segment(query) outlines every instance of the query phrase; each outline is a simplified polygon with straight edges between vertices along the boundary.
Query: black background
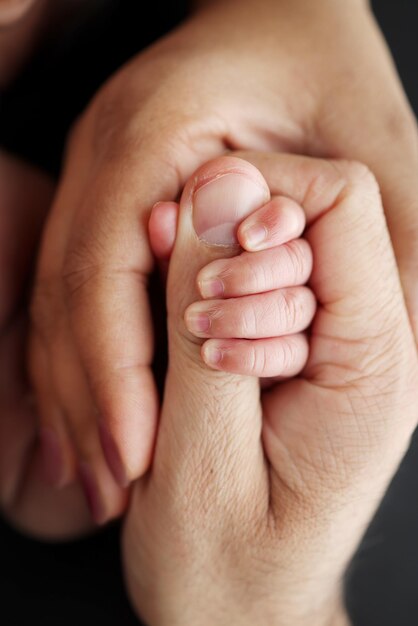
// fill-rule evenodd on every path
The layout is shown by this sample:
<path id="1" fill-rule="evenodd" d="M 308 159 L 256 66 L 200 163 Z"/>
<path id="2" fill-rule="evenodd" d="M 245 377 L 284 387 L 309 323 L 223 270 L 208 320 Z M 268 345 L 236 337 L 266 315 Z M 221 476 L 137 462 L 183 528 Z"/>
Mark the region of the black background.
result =
<path id="1" fill-rule="evenodd" d="M 119 528 L 114 526 L 89 539 L 67 545 L 55 546 L 42 545 L 22 537 L 0 522 L 0 625 L 8 626 L 138 626 L 138 622 L 131 612 L 123 588 L 118 546 Z M 355 626 L 414 626 L 418 624 L 418 439 L 417 435 L 393 483 L 354 560 L 347 578 L 347 601 Z M 418 23 L 418 6 L 415 0 L 375 0 L 374 9 L 388 40 L 413 107 L 418 113 L 418 40 L 416 34 Z M 2 100 L 2 125 L 0 135 L 3 143 L 53 169 L 60 146 L 53 146 L 55 152 L 37 156 L 31 154 L 30 142 L 19 144 L 19 137 L 13 131 L 12 116 L 6 128 L 4 113 L 15 110 L 22 96 L 27 102 L 27 92 L 31 93 L 36 102 L 42 103 L 42 80 L 38 78 L 36 90 L 29 72 L 22 84 Z M 163 9 L 162 4 L 156 1 L 155 24 L 164 23 L 162 30 L 174 23 L 180 3 L 171 12 Z M 64 121 L 56 121 L 64 128 L 94 85 L 88 85 L 73 104 Z M 132 52 L 125 32 L 123 49 L 109 57 L 109 69 Z M 138 25 L 142 20 L 138 7 L 143 2 L 127 3 L 137 13 L 132 31 L 138 43 Z M 142 41 L 159 34 L 161 27 L 148 25 Z M 102 80 L 103 68 L 97 71 L 97 79 Z M 67 72 L 74 74 L 75 69 L 67 64 Z M 88 69 L 90 77 L 95 60 Z M 61 63 L 69 63 L 64 54 Z M 105 34 L 109 19 L 101 32 Z M 112 16 L 112 27 L 118 24 Z M 81 37 L 80 59 L 83 54 Z M 29 130 L 32 120 L 27 120 Z"/>

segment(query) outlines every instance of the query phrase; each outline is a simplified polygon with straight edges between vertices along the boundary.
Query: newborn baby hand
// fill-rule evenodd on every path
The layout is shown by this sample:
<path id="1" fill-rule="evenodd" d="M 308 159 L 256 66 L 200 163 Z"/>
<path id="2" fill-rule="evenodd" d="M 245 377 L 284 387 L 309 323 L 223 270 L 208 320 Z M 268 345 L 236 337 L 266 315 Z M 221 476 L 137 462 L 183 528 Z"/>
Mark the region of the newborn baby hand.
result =
<path id="1" fill-rule="evenodd" d="M 244 251 L 237 248 L 237 255 L 231 258 L 218 259 L 205 266 L 197 275 L 197 286 L 203 299 L 190 305 L 184 314 L 187 329 L 198 338 L 208 339 L 202 345 L 202 359 L 212 368 L 233 373 L 261 377 L 287 377 L 297 375 L 306 363 L 308 352 L 308 341 L 303 331 L 310 325 L 315 311 L 315 299 L 311 290 L 304 286 L 312 270 L 312 254 L 309 244 L 303 239 L 297 239 L 305 228 L 305 215 L 300 205 L 288 198 L 277 196 L 250 214 L 234 230 L 231 226 L 239 206 L 240 190 L 231 195 L 231 176 L 225 175 L 223 182 L 218 179 L 216 192 L 203 185 L 198 192 L 202 209 L 202 217 L 197 230 L 202 240 L 211 244 L 223 237 L 226 245 L 239 242 Z M 167 218 L 174 209 L 173 203 L 159 202 L 153 209 L 150 224 L 151 242 L 156 253 L 160 253 L 162 233 L 167 227 Z M 218 203 L 219 213 L 203 209 L 209 203 Z M 170 236 L 174 239 L 175 233 L 172 227 Z M 165 255 L 166 246 L 160 256 Z M 214 224 L 221 219 L 224 223 Z M 169 222 L 174 227 L 174 219 Z"/>

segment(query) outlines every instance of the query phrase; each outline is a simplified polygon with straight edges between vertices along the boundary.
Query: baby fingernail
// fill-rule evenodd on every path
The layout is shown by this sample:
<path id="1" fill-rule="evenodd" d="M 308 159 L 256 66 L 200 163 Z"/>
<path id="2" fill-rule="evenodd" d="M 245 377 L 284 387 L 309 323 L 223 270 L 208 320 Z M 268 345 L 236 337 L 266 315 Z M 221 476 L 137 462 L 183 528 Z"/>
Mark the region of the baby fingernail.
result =
<path id="1" fill-rule="evenodd" d="M 56 487 L 60 487 L 64 479 L 64 459 L 61 445 L 57 434 L 50 428 L 42 427 L 40 431 L 40 438 L 42 454 L 42 468 L 45 480 L 49 485 Z"/>
<path id="2" fill-rule="evenodd" d="M 210 319 L 208 315 L 202 312 L 197 312 L 190 311 L 186 312 L 185 321 L 187 327 L 190 332 L 200 334 L 205 333 L 209 330 L 210 326 Z"/>
<path id="3" fill-rule="evenodd" d="M 98 524 L 102 524 L 106 518 L 105 508 L 99 491 L 98 484 L 90 465 L 86 462 L 81 462 L 79 465 L 79 476 L 86 498 L 93 520 Z"/>
<path id="4" fill-rule="evenodd" d="M 200 292 L 203 298 L 214 298 L 221 297 L 224 293 L 224 284 L 220 279 L 214 278 L 212 279 L 208 279 L 200 280 L 198 284 Z"/>
<path id="5" fill-rule="evenodd" d="M 202 349 L 202 355 L 204 360 L 208 365 L 215 366 L 219 364 L 222 360 L 223 354 L 221 349 L 209 343 L 205 343 Z"/>
<path id="6" fill-rule="evenodd" d="M 127 487 L 130 481 L 127 475 L 122 459 L 115 441 L 104 422 L 99 421 L 99 435 L 104 454 L 109 467 L 117 483 L 122 487 Z"/>
<path id="7" fill-rule="evenodd" d="M 241 239 L 245 244 L 246 247 L 256 248 L 266 240 L 268 233 L 266 227 L 260 224 L 253 224 L 243 229 L 241 233 Z"/>

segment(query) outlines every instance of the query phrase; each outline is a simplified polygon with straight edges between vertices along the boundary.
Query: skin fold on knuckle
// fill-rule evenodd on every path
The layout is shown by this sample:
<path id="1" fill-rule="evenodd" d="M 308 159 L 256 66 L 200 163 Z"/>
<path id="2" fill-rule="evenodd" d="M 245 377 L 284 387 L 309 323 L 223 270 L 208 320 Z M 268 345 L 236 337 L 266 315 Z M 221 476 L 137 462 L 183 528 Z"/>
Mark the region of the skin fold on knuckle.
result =
<path id="1" fill-rule="evenodd" d="M 285 332 L 295 328 L 298 324 L 301 311 L 299 311 L 298 302 L 298 296 L 295 297 L 295 292 L 289 289 L 283 289 L 278 292 L 277 297 L 277 303 L 279 327 Z"/>
<path id="2" fill-rule="evenodd" d="M 264 290 L 269 283 L 269 272 L 272 272 L 271 267 L 266 267 L 264 263 L 260 265 L 254 262 L 254 257 L 251 256 L 251 253 L 244 253 L 239 257 L 237 257 L 236 265 L 234 269 L 234 281 L 238 289 L 244 289 L 246 288 L 255 292 L 260 292 Z"/>
<path id="3" fill-rule="evenodd" d="M 101 275 L 101 267 L 98 265 L 73 266 L 72 264 L 65 267 L 62 274 L 62 280 L 66 295 L 67 300 L 73 306 L 77 304 L 84 294 L 89 292 L 91 284 Z"/>
<path id="4" fill-rule="evenodd" d="M 211 307 L 207 312 L 210 322 L 209 330 L 209 334 L 215 336 L 217 332 L 221 332 L 230 326 L 230 313 L 228 304 L 221 301 Z"/>
<path id="5" fill-rule="evenodd" d="M 293 241 L 285 245 L 284 249 L 286 252 L 286 258 L 289 265 L 289 273 L 295 281 L 301 281 L 305 282 L 309 277 L 312 267 L 312 252 L 308 243 L 302 239 Z"/>
<path id="6" fill-rule="evenodd" d="M 242 310 L 238 313 L 237 318 L 237 322 L 236 327 L 239 332 L 239 336 L 244 337 L 255 337 L 259 334 L 260 323 L 262 323 L 263 318 L 268 317 L 268 312 L 263 310 L 263 315 L 258 315 L 253 305 L 247 306 L 242 306 Z"/>
<path id="7" fill-rule="evenodd" d="M 81 305 L 93 298 L 104 279 L 109 278 L 112 273 L 110 269 L 105 267 L 101 259 L 97 258 L 96 252 L 88 249 L 88 245 L 83 243 L 72 247 L 65 258 L 61 274 L 61 280 L 66 302 L 70 310 L 75 310 Z"/>
<path id="8" fill-rule="evenodd" d="M 297 345 L 290 337 L 288 340 L 282 341 L 277 351 L 276 357 L 277 369 L 277 375 L 284 374 L 288 372 L 293 371 L 298 360 L 298 352 L 301 352 L 302 348 Z"/>
<path id="9" fill-rule="evenodd" d="M 238 289 L 240 284 L 238 278 L 240 273 L 241 257 L 237 257 L 235 261 L 235 259 L 219 262 L 218 269 L 216 266 L 216 262 L 214 262 L 214 269 L 216 274 L 222 282 L 224 286 L 225 290 L 233 292 Z"/>
<path id="10" fill-rule="evenodd" d="M 268 360 L 266 349 L 262 346 L 258 346 L 253 344 L 246 349 L 246 351 L 244 347 L 243 360 L 243 366 L 245 371 L 252 375 L 258 375 L 266 369 Z"/>
<path id="11" fill-rule="evenodd" d="M 195 161 L 194 140 L 200 132 L 200 117 L 184 105 L 180 108 L 177 104 L 167 107 L 168 97 L 167 85 L 157 84 L 147 75 L 140 91 L 136 86 L 143 70 L 138 67 L 136 80 L 132 81 L 133 67 L 128 66 L 113 79 L 105 87 L 95 100 L 92 112 L 94 120 L 93 133 L 93 144 L 95 153 L 113 167 L 120 167 L 121 156 L 129 155 L 129 160 L 136 167 L 140 167 L 144 154 L 153 159 L 157 158 L 160 164 L 160 175 L 164 171 L 164 179 L 174 181 L 178 191 L 192 170 L 187 164 L 190 160 Z M 171 102 L 178 103 L 178 92 Z"/>
<path id="12" fill-rule="evenodd" d="M 371 211 L 374 207 L 383 218 L 383 211 L 380 188 L 375 175 L 367 165 L 359 161 L 351 160 L 332 161 L 332 163 L 341 176 L 342 189 L 339 195 L 341 198 L 348 195 L 354 198 L 361 198 L 360 209 L 364 206 L 365 199 L 368 199 L 367 204 Z"/>

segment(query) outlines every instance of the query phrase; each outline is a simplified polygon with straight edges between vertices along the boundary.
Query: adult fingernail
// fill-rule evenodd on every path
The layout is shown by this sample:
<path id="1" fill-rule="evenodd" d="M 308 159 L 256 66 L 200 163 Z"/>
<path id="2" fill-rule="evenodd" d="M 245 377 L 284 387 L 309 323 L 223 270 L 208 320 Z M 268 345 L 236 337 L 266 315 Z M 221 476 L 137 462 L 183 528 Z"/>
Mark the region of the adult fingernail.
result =
<path id="1" fill-rule="evenodd" d="M 264 204 L 268 199 L 268 190 L 250 177 L 238 172 L 228 172 L 206 182 L 196 189 L 193 198 L 193 221 L 196 234 L 202 241 L 214 245 L 232 245 L 238 242 L 236 234 L 238 225 L 245 217 Z"/>
<path id="2" fill-rule="evenodd" d="M 115 441 L 105 423 L 99 421 L 99 432 L 101 443 L 106 460 L 111 471 L 117 483 L 122 487 L 127 487 L 130 481 L 127 475 L 122 459 Z"/>
<path id="3" fill-rule="evenodd" d="M 42 455 L 42 469 L 45 481 L 50 485 L 58 488 L 58 487 L 62 486 L 65 476 L 64 465 L 64 458 L 61 444 L 55 431 L 47 427 L 41 427 L 40 432 L 40 439 Z"/>
<path id="4" fill-rule="evenodd" d="M 81 462 L 79 465 L 79 476 L 93 520 L 98 524 L 102 524 L 106 519 L 106 513 L 104 504 L 102 500 L 97 481 L 90 464 L 86 462 Z"/>

